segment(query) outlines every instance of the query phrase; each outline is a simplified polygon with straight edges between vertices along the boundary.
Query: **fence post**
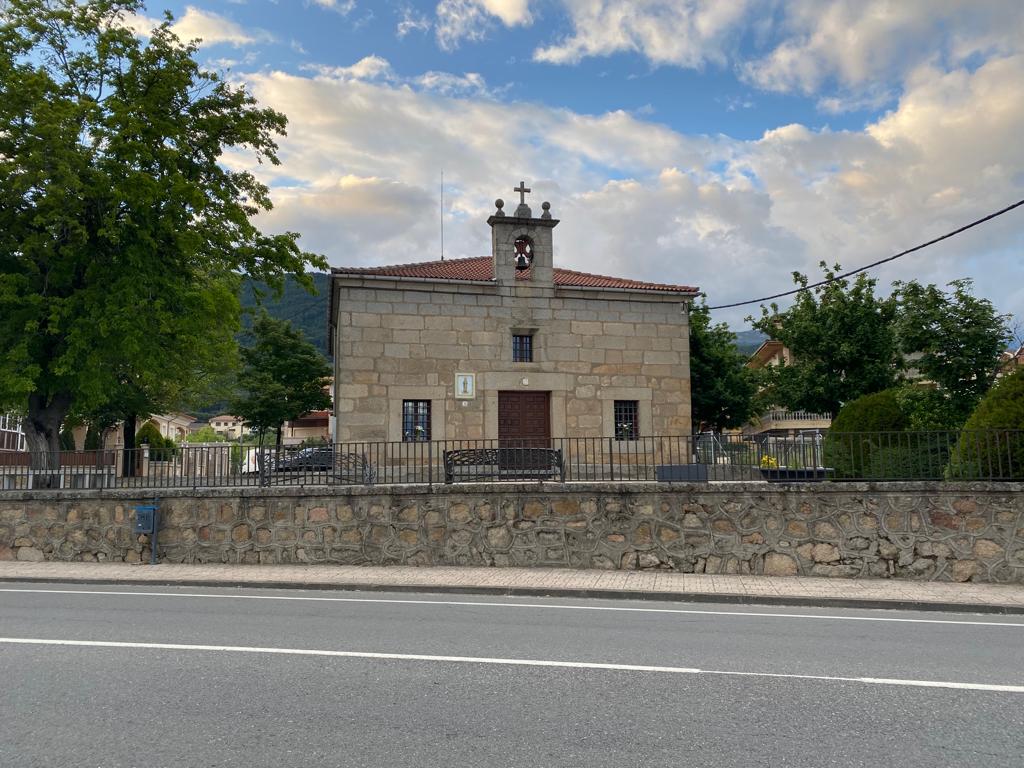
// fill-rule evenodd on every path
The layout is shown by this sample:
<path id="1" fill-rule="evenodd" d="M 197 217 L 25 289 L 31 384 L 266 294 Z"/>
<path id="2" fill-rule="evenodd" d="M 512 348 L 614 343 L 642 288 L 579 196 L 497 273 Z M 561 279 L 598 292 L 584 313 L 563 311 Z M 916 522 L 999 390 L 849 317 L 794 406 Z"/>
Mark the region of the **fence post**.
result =
<path id="1" fill-rule="evenodd" d="M 613 443 L 613 438 L 608 438 L 609 471 L 609 480 L 614 482 L 614 466 Z"/>
<path id="2" fill-rule="evenodd" d="M 433 460 L 432 459 L 432 449 L 433 441 L 428 441 L 428 488 L 432 489 Z"/>

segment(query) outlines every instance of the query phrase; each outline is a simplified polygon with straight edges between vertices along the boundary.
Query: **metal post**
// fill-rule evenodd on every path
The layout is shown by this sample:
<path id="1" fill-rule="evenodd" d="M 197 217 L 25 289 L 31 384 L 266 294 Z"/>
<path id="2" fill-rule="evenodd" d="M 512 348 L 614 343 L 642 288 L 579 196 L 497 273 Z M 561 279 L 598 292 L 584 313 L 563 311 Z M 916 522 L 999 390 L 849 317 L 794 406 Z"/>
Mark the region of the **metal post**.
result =
<path id="1" fill-rule="evenodd" d="M 151 565 L 157 564 L 157 539 L 159 527 L 159 513 L 158 500 L 155 500 L 154 506 L 157 508 L 154 511 L 154 516 L 153 531 L 151 535 Z"/>

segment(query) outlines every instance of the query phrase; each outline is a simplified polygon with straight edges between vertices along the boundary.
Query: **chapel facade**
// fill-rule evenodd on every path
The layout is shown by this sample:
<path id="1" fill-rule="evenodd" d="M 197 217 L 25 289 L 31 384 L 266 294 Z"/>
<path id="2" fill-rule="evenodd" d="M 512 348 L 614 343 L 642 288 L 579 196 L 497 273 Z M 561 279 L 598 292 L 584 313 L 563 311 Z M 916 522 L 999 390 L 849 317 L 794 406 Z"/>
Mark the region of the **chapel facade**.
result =
<path id="1" fill-rule="evenodd" d="M 524 199 L 529 189 L 519 184 L 520 203 L 510 216 L 499 199 L 490 218 L 491 256 L 368 268 L 341 267 L 332 269 L 330 327 L 335 364 L 335 442 L 373 441 L 404 442 L 487 439 L 540 441 L 559 437 L 600 437 L 629 442 L 643 437 L 691 434 L 688 306 L 698 294 L 698 288 L 597 275 L 554 267 L 553 234 L 558 223 L 546 201 L 538 218 Z"/>

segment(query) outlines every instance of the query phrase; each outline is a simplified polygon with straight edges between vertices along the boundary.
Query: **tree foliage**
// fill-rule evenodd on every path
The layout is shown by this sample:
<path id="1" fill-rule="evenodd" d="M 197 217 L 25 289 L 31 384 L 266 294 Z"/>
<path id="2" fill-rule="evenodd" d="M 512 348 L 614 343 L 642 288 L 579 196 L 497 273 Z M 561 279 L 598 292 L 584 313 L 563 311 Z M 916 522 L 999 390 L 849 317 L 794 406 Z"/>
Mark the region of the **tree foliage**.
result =
<path id="1" fill-rule="evenodd" d="M 238 326 L 237 282 L 241 274 L 277 287 L 287 274 L 305 283 L 307 266 L 326 267 L 324 260 L 301 252 L 294 233 L 264 236 L 251 218 L 272 206 L 267 188 L 250 173 L 222 165 L 219 160 L 227 150 L 244 150 L 261 162 L 277 163 L 275 137 L 285 132 L 285 116 L 259 107 L 249 93 L 198 67 L 195 45 L 177 40 L 167 19 L 143 42 L 128 29 L 125 17 L 144 8 L 140 0 L 7 0 L 0 8 L 0 291 L 0 406 L 26 410 L 25 431 L 30 450 L 46 452 L 56 462 L 60 423 L 69 412 L 88 413 L 124 399 L 137 398 L 139 414 L 166 398 L 165 384 L 198 380 L 196 368 L 221 358 L 214 349 Z"/>
<path id="2" fill-rule="evenodd" d="M 706 302 L 691 306 L 689 316 L 692 419 L 695 429 L 721 431 L 722 429 L 741 426 L 749 420 L 754 413 L 754 399 L 756 388 L 753 372 L 745 366 L 746 358 L 736 347 L 736 336 L 725 323 L 712 324 Z"/>
<path id="3" fill-rule="evenodd" d="M 791 308 L 781 312 L 776 304 L 762 308 L 762 318 L 752 321 L 754 328 L 782 342 L 792 353 L 793 363 L 764 369 L 765 398 L 776 405 L 790 409 L 836 414 L 843 404 L 863 395 L 881 391 L 895 385 L 897 377 L 897 350 L 893 326 L 894 304 L 875 295 L 875 281 L 862 273 L 851 282 L 846 279 L 834 280 L 841 267 L 828 268 L 822 261 L 823 277 L 834 282 L 810 290 L 807 276 L 794 272 L 794 282 L 807 290 L 800 290 Z"/>
<path id="4" fill-rule="evenodd" d="M 994 382 L 999 368 L 1000 356 L 1005 350 L 1010 336 L 1007 316 L 999 315 L 990 301 L 973 296 L 970 292 L 972 281 L 964 279 L 951 282 L 947 293 L 933 284 L 923 285 L 915 281 L 894 284 L 894 298 L 898 306 L 895 328 L 900 350 L 911 357 L 910 363 L 924 379 L 936 385 L 938 396 L 933 396 L 931 407 L 942 412 L 943 425 L 954 428 L 962 424 Z"/>
<path id="5" fill-rule="evenodd" d="M 995 477 L 1002 479 L 1024 479 L 1024 368 L 1018 368 L 1015 372 L 1005 377 L 987 393 L 965 423 L 950 459 L 947 475 L 953 479 Z"/>
<path id="6" fill-rule="evenodd" d="M 261 312 L 254 321 L 252 329 L 253 344 L 241 350 L 243 365 L 239 380 L 239 390 L 244 393 L 230 404 L 231 411 L 257 432 L 261 446 L 268 430 L 276 430 L 278 445 L 281 439 L 281 428 L 285 421 L 297 418 L 308 412 L 329 408 L 331 400 L 326 390 L 330 382 L 331 366 L 320 352 L 286 321 L 275 319 Z"/>

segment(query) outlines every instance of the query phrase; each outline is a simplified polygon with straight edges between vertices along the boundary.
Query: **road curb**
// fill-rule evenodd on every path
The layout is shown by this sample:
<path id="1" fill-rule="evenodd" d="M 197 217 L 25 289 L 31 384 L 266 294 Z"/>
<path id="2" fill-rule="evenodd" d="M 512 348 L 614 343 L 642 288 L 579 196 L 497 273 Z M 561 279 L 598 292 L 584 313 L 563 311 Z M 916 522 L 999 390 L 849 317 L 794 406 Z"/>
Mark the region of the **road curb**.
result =
<path id="1" fill-rule="evenodd" d="M 426 585 L 347 582 L 328 583 L 322 582 L 262 581 L 194 579 L 74 578 L 50 576 L 20 577 L 0 576 L 0 583 L 43 583 L 140 586 L 245 588 L 252 589 L 289 589 L 473 595 L 637 600 L 656 602 L 706 603 L 787 607 L 801 607 L 900 610 L 1005 615 L 1024 615 L 1024 606 L 1003 604 L 900 600 L 868 598 L 761 595 L 734 593 L 674 592 L 655 592 L 635 590 L 522 587 L 498 587 L 479 585 Z"/>

